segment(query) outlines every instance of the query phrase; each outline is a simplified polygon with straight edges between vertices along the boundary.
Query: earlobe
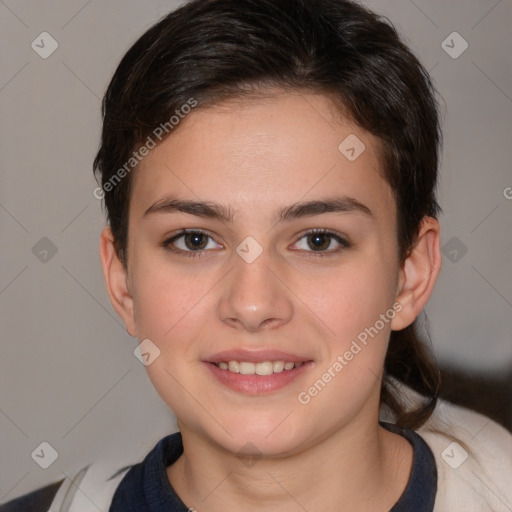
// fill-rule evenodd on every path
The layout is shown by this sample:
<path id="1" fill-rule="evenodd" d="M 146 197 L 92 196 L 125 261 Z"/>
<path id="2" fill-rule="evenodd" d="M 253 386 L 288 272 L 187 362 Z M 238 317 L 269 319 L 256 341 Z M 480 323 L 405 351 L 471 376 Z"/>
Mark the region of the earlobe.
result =
<path id="1" fill-rule="evenodd" d="M 108 294 L 113 307 L 123 320 L 128 334 L 135 337 L 136 335 L 136 327 L 134 313 L 134 305 L 133 298 L 129 289 L 127 272 L 123 264 L 116 253 L 114 245 L 114 238 L 110 227 L 106 227 L 102 232 L 100 240 L 100 254 L 105 282 Z"/>
<path id="2" fill-rule="evenodd" d="M 392 321 L 391 326 L 392 330 L 400 330 L 410 325 L 420 313 L 428 300 L 431 294 L 441 268 L 440 237 L 440 226 L 436 218 L 425 217 L 422 221 L 416 241 L 402 267 L 398 285 L 396 301 L 401 304 L 401 308 Z"/>

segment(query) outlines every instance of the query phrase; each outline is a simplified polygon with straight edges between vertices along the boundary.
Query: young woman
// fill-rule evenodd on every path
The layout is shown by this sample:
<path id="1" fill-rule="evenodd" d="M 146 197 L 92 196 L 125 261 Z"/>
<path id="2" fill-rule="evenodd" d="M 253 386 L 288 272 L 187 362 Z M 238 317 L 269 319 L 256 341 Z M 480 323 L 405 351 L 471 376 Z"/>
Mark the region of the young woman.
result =
<path id="1" fill-rule="evenodd" d="M 94 164 L 102 183 L 95 193 L 105 201 L 109 223 L 101 235 L 101 256 L 108 293 L 129 334 L 140 340 L 140 356 L 158 393 L 176 416 L 180 431 L 163 438 L 140 464 L 114 470 L 95 463 L 59 486 L 51 511 L 108 510 L 112 512 L 231 511 L 454 511 L 511 510 L 512 436 L 489 419 L 438 400 L 439 372 L 415 331 L 415 321 L 430 296 L 441 267 L 439 213 L 435 192 L 441 138 L 435 92 L 426 72 L 389 23 L 358 4 L 347 0 L 195 0 L 172 12 L 144 34 L 124 56 L 105 94 L 102 143 Z"/>

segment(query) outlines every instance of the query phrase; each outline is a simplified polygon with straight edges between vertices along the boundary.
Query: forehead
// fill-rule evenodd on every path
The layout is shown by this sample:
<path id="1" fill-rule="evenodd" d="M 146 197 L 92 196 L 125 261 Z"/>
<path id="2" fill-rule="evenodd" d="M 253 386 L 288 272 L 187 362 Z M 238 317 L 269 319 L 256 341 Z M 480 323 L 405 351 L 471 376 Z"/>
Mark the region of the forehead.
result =
<path id="1" fill-rule="evenodd" d="M 213 107 L 197 108 L 185 117 L 175 131 L 144 158 L 135 172 L 132 190 L 131 211 L 139 217 L 150 205 L 169 194 L 193 199 L 211 200 L 229 205 L 232 211 L 249 211 L 260 214 L 271 205 L 286 204 L 336 193 L 354 197 L 363 203 L 370 202 L 378 209 L 393 208 L 392 194 L 382 175 L 379 140 L 350 121 L 343 119 L 327 97 L 313 93 L 280 92 L 264 97 L 248 97 L 224 102 Z"/>

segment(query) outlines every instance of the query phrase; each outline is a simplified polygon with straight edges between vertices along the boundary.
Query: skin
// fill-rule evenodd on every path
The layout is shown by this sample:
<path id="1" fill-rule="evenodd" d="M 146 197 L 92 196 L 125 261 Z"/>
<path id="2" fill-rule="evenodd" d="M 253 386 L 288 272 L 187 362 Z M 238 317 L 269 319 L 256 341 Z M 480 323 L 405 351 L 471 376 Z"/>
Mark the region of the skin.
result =
<path id="1" fill-rule="evenodd" d="M 174 133 L 143 159 L 134 177 L 129 216 L 128 266 L 124 268 L 114 251 L 112 233 L 108 227 L 102 232 L 100 250 L 108 293 L 129 334 L 141 340 L 149 338 L 162 352 L 146 369 L 158 393 L 175 414 L 183 437 L 184 453 L 167 471 L 168 478 L 185 504 L 199 511 L 269 510 L 388 511 L 399 498 L 408 482 L 412 465 L 412 446 L 401 436 L 390 433 L 378 425 L 379 395 L 384 359 L 391 329 L 399 330 L 412 323 L 427 302 L 440 269 L 439 224 L 434 218 L 423 218 L 417 241 L 404 265 L 400 266 L 396 236 L 396 205 L 390 188 L 382 177 L 378 139 L 338 115 L 326 97 L 315 93 L 275 91 L 266 98 L 247 98 L 191 112 Z M 314 361 L 300 377 L 281 390 L 257 396 L 234 392 L 214 380 L 202 361 L 216 352 L 235 348 L 283 350 Z M 398 300 L 402 310 L 305 406 L 296 397 L 320 378 L 359 333 L 377 321 Z M 276 224 L 272 217 L 278 209 L 296 202 L 344 195 L 355 199 L 372 210 L 372 217 L 357 211 L 320 214 Z M 216 202 L 231 208 L 235 214 L 231 223 L 181 212 L 142 215 L 148 208 L 170 194 L 185 199 Z M 206 230 L 212 238 L 203 238 L 203 256 L 193 258 L 168 252 L 161 244 L 184 228 Z M 352 163 L 339 152 L 338 145 L 351 133 L 365 143 L 366 150 Z M 235 250 L 248 235 L 256 239 L 263 252 L 253 263 L 247 263 Z M 329 229 L 351 243 L 346 249 L 333 238 L 321 238 L 322 252 L 316 251 L 307 232 L 316 228 Z M 194 244 L 182 237 L 174 242 L 175 249 L 192 252 Z M 253 465 L 244 464 L 240 454 L 258 457 Z"/>

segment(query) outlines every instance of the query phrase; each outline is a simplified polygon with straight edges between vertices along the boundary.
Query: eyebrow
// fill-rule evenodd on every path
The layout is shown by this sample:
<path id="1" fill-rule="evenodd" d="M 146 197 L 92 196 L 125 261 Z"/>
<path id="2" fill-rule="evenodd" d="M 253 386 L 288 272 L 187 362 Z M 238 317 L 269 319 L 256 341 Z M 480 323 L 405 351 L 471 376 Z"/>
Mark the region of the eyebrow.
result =
<path id="1" fill-rule="evenodd" d="M 300 202 L 281 208 L 277 211 L 273 219 L 273 223 L 282 223 L 296 219 L 314 216 L 326 213 L 360 213 L 374 220 L 376 218 L 370 208 L 354 198 L 342 196 L 315 200 Z M 210 201 L 203 202 L 180 199 L 173 197 L 167 197 L 155 203 L 146 210 L 142 217 L 146 218 L 149 214 L 182 212 L 200 217 L 216 219 L 228 223 L 232 223 L 236 212 L 232 208 Z"/>

